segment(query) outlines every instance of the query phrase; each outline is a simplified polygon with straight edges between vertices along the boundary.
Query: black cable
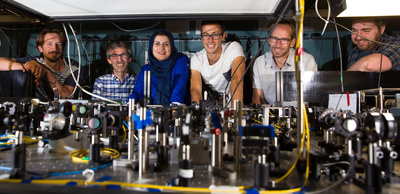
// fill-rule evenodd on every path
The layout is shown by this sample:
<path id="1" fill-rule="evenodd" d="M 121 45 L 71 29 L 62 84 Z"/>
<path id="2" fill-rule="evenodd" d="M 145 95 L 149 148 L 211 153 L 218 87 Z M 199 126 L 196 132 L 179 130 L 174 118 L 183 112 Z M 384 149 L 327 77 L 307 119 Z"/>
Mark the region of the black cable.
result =
<path id="1" fill-rule="evenodd" d="M 250 52 L 252 48 L 255 44 L 252 44 L 248 51 L 246 53 L 245 57 L 244 57 L 236 68 L 231 76 L 232 79 L 233 77 L 240 66 L 241 65 L 242 65 L 245 60 L 249 56 L 251 52 Z M 258 41 L 260 38 L 262 34 L 265 30 L 262 30 L 258 37 L 257 38 L 254 42 Z M 226 91 L 231 82 L 232 81 L 228 81 L 227 85 L 226 86 L 224 91 Z M 232 95 L 229 101 L 230 102 L 235 93 L 236 90 L 235 90 Z M 265 29 L 268 24 L 268 22 L 267 22 L 264 27 L 263 29 Z M 240 79 L 240 80 L 237 85 L 239 85 L 242 79 Z M 225 108 L 226 108 L 229 103 L 226 103 Z M 242 77 L 243 79 L 243 76 L 246 74 L 244 73 Z M 252 62 L 251 60 L 250 62 Z"/>
<path id="2" fill-rule="evenodd" d="M 344 60 L 342 60 L 346 63 L 343 64 L 345 69 L 347 70 L 347 66 L 348 64 L 347 62 L 349 53 L 348 50 L 349 40 L 351 40 L 351 35 L 347 35 L 343 37 L 341 41 L 341 45 L 342 45 L 344 49 L 343 48 L 342 53 Z"/>
<path id="3" fill-rule="evenodd" d="M 18 31 L 25 30 L 29 30 L 42 29 L 46 29 L 55 27 L 57 25 L 50 25 L 52 26 L 41 27 L 43 28 L 38 27 L 32 28 L 14 28 L 0 27 L 0 29 L 9 30 Z"/>
<path id="4" fill-rule="evenodd" d="M 351 33 L 352 34 L 356 35 L 364 39 L 375 43 L 381 45 L 383 45 L 387 46 L 400 48 L 400 46 L 398 45 L 390 44 L 374 40 L 367 38 L 356 33 L 339 23 L 333 22 L 335 21 L 327 20 L 322 18 L 323 21 L 326 21 L 333 24 L 337 25 L 342 28 Z"/>
<path id="5" fill-rule="evenodd" d="M 3 33 L 7 40 L 11 48 L 12 52 L 17 59 L 18 57 L 18 56 L 10 40 L 3 30 L 2 29 L 1 27 L 0 30 L 2 33 Z"/>
<path id="6" fill-rule="evenodd" d="M 286 11 L 286 10 L 291 2 L 291 0 L 289 0 L 285 5 L 285 6 L 282 11 L 274 25 L 271 30 L 270 30 L 265 42 L 263 44 L 257 52 L 256 55 L 258 55 L 264 46 L 268 41 L 269 38 L 277 25 L 281 19 L 283 15 Z M 232 94 L 230 99 L 229 100 L 226 104 L 224 108 L 228 107 L 227 106 L 231 101 L 237 89 L 244 77 L 246 73 L 250 68 L 254 62 L 256 58 L 255 56 L 250 62 L 250 65 L 247 67 L 246 67 L 245 71 L 241 77 L 241 78 L 235 88 Z M 236 69 L 232 76 L 232 78 L 234 74 L 238 68 L 242 63 L 240 63 Z M 257 39 L 258 40 L 261 35 L 262 31 Z M 228 84 L 230 83 L 229 81 Z"/>
<path id="7" fill-rule="evenodd" d="M 248 57 L 249 56 L 251 52 L 250 52 L 252 48 L 255 44 L 252 44 L 251 46 L 246 53 L 245 58 L 242 59 L 238 66 L 236 68 L 231 77 L 233 77 L 240 66 L 245 60 L 246 57 L 247 59 Z M 259 40 L 262 34 L 265 30 L 264 29 L 266 29 L 266 28 L 269 23 L 267 22 L 264 27 L 262 31 L 261 32 L 257 38 L 254 42 L 254 43 Z M 228 87 L 231 81 L 229 81 L 226 86 L 224 91 L 226 91 L 226 90 Z M 233 95 L 230 97 L 232 98 L 234 94 L 233 92 Z M 238 85 L 240 83 L 239 81 Z M 257 53 L 258 55 L 258 52 Z"/>
<path id="8" fill-rule="evenodd" d="M 134 32 L 141 31 L 145 30 L 150 29 L 158 25 L 159 24 L 161 23 L 159 22 L 158 22 L 155 24 L 151 26 L 143 28 L 130 30 L 127 30 L 120 27 L 113 22 L 112 23 L 113 25 L 119 29 L 126 32 Z"/>
<path id="9" fill-rule="evenodd" d="M 92 85 L 91 81 L 92 77 L 91 64 L 90 58 L 87 50 L 87 45 L 88 47 L 90 37 L 86 35 L 82 35 L 82 25 L 80 31 L 81 38 L 81 42 L 83 46 L 83 51 L 85 55 L 85 60 L 87 64 L 88 68 L 87 67 L 88 71 L 88 81 L 90 86 Z M 85 39 L 85 42 L 82 41 Z"/>
<path id="10" fill-rule="evenodd" d="M 349 162 L 345 161 L 340 161 L 336 162 L 323 164 L 324 167 L 331 166 L 339 164 L 343 164 L 348 165 L 348 168 L 346 173 L 344 177 L 338 181 L 332 184 L 327 187 L 323 188 L 319 190 L 308 192 L 304 192 L 307 194 L 311 194 L 326 193 L 331 190 L 335 187 L 337 186 L 344 181 L 350 176 L 350 172 L 352 171 L 352 167 Z"/>

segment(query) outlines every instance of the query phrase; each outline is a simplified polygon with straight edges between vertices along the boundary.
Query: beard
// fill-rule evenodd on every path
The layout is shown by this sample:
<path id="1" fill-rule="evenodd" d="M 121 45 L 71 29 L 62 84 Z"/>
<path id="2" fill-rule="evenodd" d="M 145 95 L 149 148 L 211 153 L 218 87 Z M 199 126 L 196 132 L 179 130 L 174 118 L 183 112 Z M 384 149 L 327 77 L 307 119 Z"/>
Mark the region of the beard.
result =
<path id="1" fill-rule="evenodd" d="M 62 56 L 60 52 L 50 52 L 46 54 L 44 52 L 43 54 L 44 58 L 52 62 L 57 62 Z M 53 54 L 56 53 L 56 55 Z"/>
<path id="2" fill-rule="evenodd" d="M 356 44 L 359 49 L 363 51 L 372 51 L 376 48 L 378 44 L 374 42 L 364 39 L 363 40 L 367 41 L 367 44 L 363 45 L 360 45 Z M 371 40 L 380 41 L 381 41 L 382 37 L 383 36 L 379 33 Z"/>

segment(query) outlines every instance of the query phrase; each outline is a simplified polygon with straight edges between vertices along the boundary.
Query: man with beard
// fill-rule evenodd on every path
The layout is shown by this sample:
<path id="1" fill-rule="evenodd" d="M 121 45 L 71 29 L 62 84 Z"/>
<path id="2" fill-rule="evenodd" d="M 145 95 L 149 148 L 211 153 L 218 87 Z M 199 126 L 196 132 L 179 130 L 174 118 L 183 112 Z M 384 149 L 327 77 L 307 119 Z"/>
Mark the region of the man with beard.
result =
<path id="1" fill-rule="evenodd" d="M 280 71 L 295 71 L 295 51 L 292 47 L 296 44 L 295 32 L 295 28 L 290 21 L 280 21 L 275 28 L 268 40 L 271 51 L 264 54 L 256 59 L 253 68 L 253 103 L 260 104 L 268 103 L 274 105 L 276 100 L 276 95 L 275 72 Z M 317 71 L 317 65 L 313 56 L 303 51 L 303 57 L 304 71 Z"/>
<path id="2" fill-rule="evenodd" d="M 129 68 L 129 64 L 132 60 L 132 51 L 131 46 L 128 42 L 122 41 L 115 41 L 110 44 L 107 49 L 107 61 L 111 64 L 113 69 L 113 73 L 104 75 L 97 78 L 94 85 L 93 92 L 95 94 L 102 97 L 113 100 L 121 100 L 126 103 L 132 90 L 134 86 L 135 81 L 135 77 L 133 73 L 128 73 Z M 99 100 L 99 98 L 94 96 L 91 100 Z"/>
<path id="3" fill-rule="evenodd" d="M 360 18 L 353 20 L 352 29 L 353 33 L 351 36 L 353 42 L 356 46 L 351 52 L 348 59 L 348 71 L 362 71 L 366 72 L 393 71 L 400 71 L 400 36 L 389 36 L 383 32 L 385 32 L 385 24 L 380 20 L 375 19 L 371 18 Z M 384 44 L 378 44 L 377 42 L 380 42 Z"/>
<path id="4" fill-rule="evenodd" d="M 37 47 L 41 54 L 40 56 L 34 57 L 14 58 L 16 59 L 4 58 L 5 57 L 0 58 L 0 71 L 6 71 L 19 70 L 28 71 L 33 74 L 37 86 L 35 96 L 40 99 L 48 101 L 50 100 L 54 100 L 54 97 L 69 98 L 72 96 L 76 85 L 71 73 L 71 68 L 77 80 L 78 78 L 78 63 L 72 59 L 71 62 L 72 66 L 70 67 L 68 58 L 63 58 L 63 49 L 66 43 L 66 38 L 63 32 L 58 29 L 43 29 L 40 33 L 36 41 Z"/>

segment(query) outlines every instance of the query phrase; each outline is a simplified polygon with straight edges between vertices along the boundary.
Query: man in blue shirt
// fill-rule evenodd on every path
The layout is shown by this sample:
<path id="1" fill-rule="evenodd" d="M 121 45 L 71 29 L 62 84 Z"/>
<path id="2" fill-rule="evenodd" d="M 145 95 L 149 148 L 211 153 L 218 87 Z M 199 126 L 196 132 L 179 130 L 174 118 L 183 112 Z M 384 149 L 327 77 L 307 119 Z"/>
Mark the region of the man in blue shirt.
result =
<path id="1" fill-rule="evenodd" d="M 351 51 L 349 56 L 348 63 L 349 71 L 381 72 L 388 71 L 400 71 L 400 36 L 389 36 L 384 33 L 385 29 L 385 24 L 381 20 L 377 20 L 372 18 L 362 18 L 360 19 L 354 19 L 352 26 L 352 31 L 355 32 L 351 35 L 353 43 L 357 46 Z M 380 44 L 376 43 L 380 41 Z"/>
<path id="2" fill-rule="evenodd" d="M 113 69 L 113 73 L 104 75 L 97 78 L 94 85 L 93 92 L 96 95 L 112 100 L 122 100 L 124 103 L 128 98 L 134 86 L 135 80 L 135 76 L 129 73 L 128 70 L 129 64 L 132 60 L 132 51 L 131 47 L 129 43 L 124 41 L 115 41 L 110 44 L 107 49 L 107 61 L 112 65 Z M 92 96 L 92 100 L 100 100 L 100 98 L 96 96 Z"/>

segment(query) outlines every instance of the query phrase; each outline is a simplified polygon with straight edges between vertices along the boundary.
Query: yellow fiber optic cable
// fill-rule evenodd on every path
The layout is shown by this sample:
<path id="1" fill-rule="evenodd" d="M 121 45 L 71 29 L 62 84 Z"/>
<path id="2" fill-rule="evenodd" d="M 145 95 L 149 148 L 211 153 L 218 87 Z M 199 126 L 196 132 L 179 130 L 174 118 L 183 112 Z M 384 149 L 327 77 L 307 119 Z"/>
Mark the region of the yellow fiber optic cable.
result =
<path id="1" fill-rule="evenodd" d="M 122 125 L 123 130 L 124 132 L 123 141 L 121 142 L 120 147 L 121 148 L 124 143 L 126 139 L 126 129 L 124 125 Z"/>

